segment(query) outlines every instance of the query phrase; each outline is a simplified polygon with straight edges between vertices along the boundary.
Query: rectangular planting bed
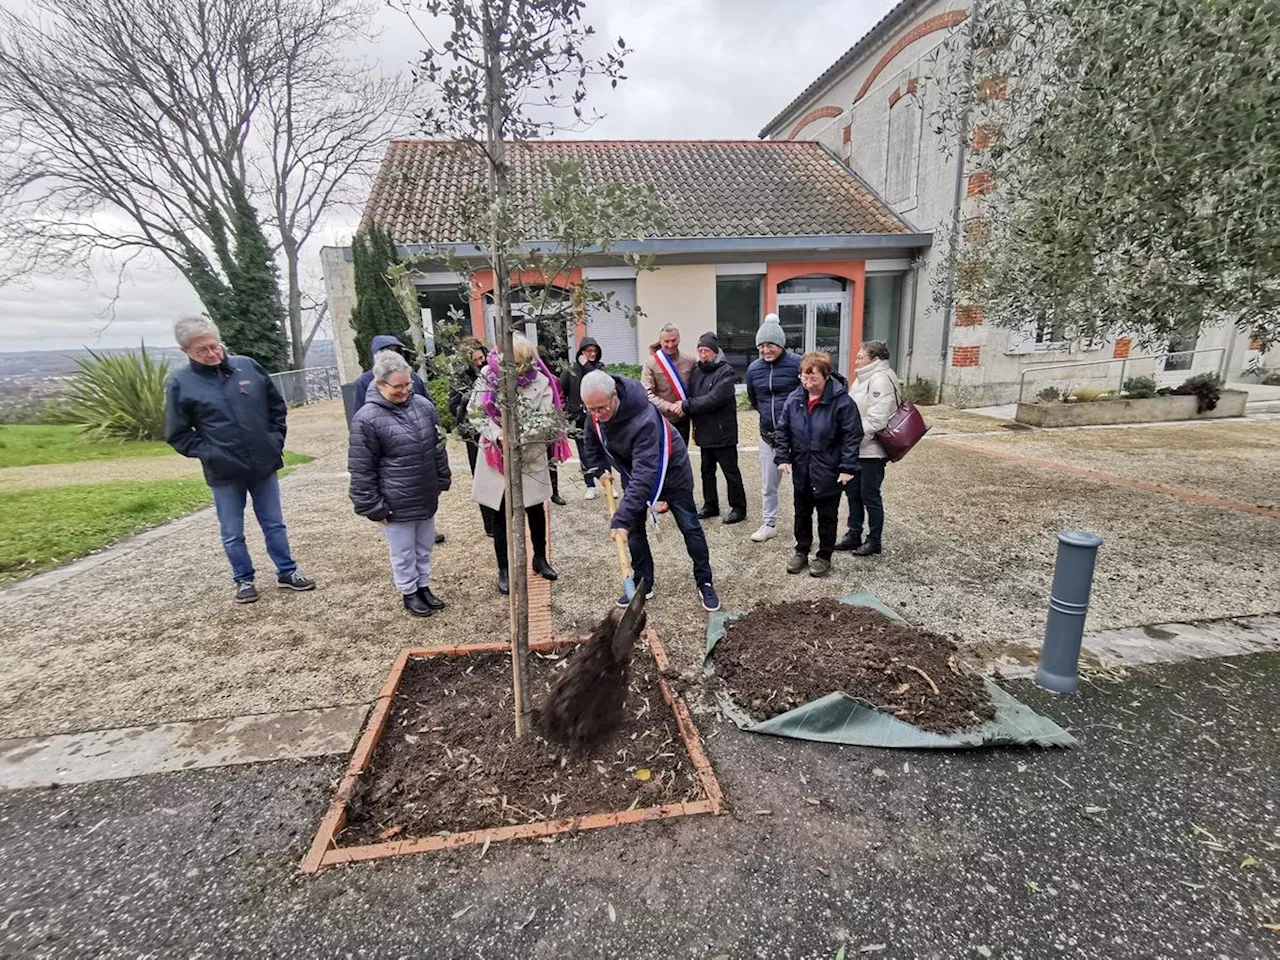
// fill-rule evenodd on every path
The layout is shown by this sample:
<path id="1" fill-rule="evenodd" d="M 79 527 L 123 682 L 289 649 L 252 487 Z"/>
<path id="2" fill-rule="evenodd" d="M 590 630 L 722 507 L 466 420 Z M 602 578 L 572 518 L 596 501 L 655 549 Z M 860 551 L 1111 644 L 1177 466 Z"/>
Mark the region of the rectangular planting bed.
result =
<path id="1" fill-rule="evenodd" d="M 541 838 L 569 832 L 723 810 L 723 797 L 687 708 L 663 676 L 670 666 L 655 632 L 644 632 L 649 651 L 635 650 L 625 720 L 620 730 L 600 745 L 582 753 L 552 744 L 531 732 L 522 742 L 515 742 L 509 646 L 504 643 L 403 650 L 397 659 L 301 869 L 308 874 L 336 864 L 517 839 Z M 537 705 L 581 638 L 531 642 L 529 691 Z"/>
<path id="2" fill-rule="evenodd" d="M 1238 417 L 1244 416 L 1248 393 L 1243 391 L 1223 390 L 1215 409 L 1198 412 L 1198 398 L 1191 395 L 1171 395 L 1140 399 L 1114 399 L 1067 403 L 1018 403 L 1015 416 L 1017 422 L 1045 428 L 1178 421 Z"/>

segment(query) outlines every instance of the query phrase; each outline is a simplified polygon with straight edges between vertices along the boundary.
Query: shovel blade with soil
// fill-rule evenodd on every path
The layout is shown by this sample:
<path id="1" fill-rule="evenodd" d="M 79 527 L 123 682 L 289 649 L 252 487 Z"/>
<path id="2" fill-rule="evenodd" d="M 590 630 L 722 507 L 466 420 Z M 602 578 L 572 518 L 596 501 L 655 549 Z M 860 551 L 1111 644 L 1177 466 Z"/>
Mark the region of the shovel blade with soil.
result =
<path id="1" fill-rule="evenodd" d="M 625 711 L 633 648 L 646 624 L 645 608 L 646 585 L 641 582 L 626 609 L 614 609 L 603 619 L 587 642 L 580 647 L 553 686 L 540 709 L 535 710 L 535 721 L 540 732 L 549 740 L 580 750 L 591 746 L 608 737 L 621 725 Z"/>

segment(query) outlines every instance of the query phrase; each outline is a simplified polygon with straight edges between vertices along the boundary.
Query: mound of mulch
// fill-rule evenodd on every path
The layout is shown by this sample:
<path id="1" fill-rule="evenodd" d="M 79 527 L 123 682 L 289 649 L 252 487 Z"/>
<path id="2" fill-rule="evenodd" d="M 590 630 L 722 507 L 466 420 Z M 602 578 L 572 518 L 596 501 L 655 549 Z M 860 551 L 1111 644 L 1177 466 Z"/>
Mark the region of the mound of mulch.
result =
<path id="1" fill-rule="evenodd" d="M 714 650 L 715 673 L 722 679 L 734 700 L 760 722 L 839 691 L 922 729 L 944 734 L 977 726 L 994 716 L 995 707 L 980 680 L 960 670 L 956 646 L 944 637 L 901 624 L 874 610 L 826 598 L 760 607 L 726 625 L 726 634 Z"/>
<path id="2" fill-rule="evenodd" d="M 649 653 L 637 649 L 632 665 L 627 700 L 621 725 L 609 739 L 585 752 L 558 746 L 533 733 L 515 742 L 510 656 L 496 653 L 409 659 L 396 693 L 382 737 L 348 807 L 347 826 L 337 840 L 343 846 L 413 838 L 704 799 L 705 793 L 680 737 L 675 719 L 658 686 L 658 668 Z M 541 704 L 571 650 L 531 656 L 529 684 L 532 702 Z"/>

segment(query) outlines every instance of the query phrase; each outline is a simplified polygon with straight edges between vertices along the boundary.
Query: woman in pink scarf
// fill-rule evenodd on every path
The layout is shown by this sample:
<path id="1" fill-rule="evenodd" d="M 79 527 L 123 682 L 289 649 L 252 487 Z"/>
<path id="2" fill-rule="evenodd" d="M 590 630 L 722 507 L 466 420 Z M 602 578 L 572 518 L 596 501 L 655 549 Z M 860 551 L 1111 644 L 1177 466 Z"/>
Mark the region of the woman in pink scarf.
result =
<path id="1" fill-rule="evenodd" d="M 559 579 L 546 557 L 546 502 L 552 495 L 548 441 L 556 460 L 565 461 L 571 454 L 563 422 L 563 402 L 557 382 L 538 355 L 536 344 L 517 332 L 513 337 L 522 432 L 522 487 L 528 527 L 533 547 L 532 570 L 547 580 Z M 503 419 L 499 401 L 500 369 L 498 354 L 492 351 L 476 382 L 469 407 L 470 420 L 477 429 L 482 456 L 477 458 L 473 481 L 473 500 L 497 512 L 493 528 L 493 538 L 498 567 L 498 592 L 509 593 L 504 467 L 502 449 Z"/>

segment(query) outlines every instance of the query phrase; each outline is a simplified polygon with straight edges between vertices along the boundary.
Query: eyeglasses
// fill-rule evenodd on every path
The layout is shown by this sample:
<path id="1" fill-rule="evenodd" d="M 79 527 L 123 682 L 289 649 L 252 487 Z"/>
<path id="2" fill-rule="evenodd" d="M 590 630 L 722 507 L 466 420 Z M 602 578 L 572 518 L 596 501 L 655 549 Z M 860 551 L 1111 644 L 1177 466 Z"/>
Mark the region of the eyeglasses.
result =
<path id="1" fill-rule="evenodd" d="M 223 347 L 219 342 L 211 345 L 194 348 L 190 348 L 188 351 L 191 355 L 209 357 L 218 355 L 223 352 Z"/>

